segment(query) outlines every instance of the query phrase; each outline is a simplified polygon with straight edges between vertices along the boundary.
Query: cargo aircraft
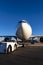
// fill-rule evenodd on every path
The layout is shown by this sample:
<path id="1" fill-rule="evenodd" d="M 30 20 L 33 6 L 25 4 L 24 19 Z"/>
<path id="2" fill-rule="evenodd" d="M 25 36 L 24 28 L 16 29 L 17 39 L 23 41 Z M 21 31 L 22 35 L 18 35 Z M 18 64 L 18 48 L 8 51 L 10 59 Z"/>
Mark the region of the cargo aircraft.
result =
<path id="1" fill-rule="evenodd" d="M 23 41 L 25 41 L 31 39 L 31 43 L 34 44 L 34 39 L 37 38 L 38 38 L 38 42 L 41 42 L 39 41 L 43 42 L 43 36 L 39 35 L 37 36 L 33 36 L 32 33 L 32 28 L 29 23 L 28 24 L 26 20 L 21 20 L 19 23 L 16 33 L 16 36 L 22 40 Z"/>
<path id="2" fill-rule="evenodd" d="M 18 43 L 20 42 L 20 45 L 22 42 L 22 46 L 23 48 L 25 43 L 24 42 L 28 40 L 31 40 L 31 44 L 34 44 L 34 40 L 32 39 L 37 38 L 38 38 L 38 42 L 43 42 L 43 36 L 32 36 L 32 28 L 29 23 L 28 24 L 26 20 L 21 20 L 18 24 L 17 30 L 16 31 L 16 35 L 15 36 L 0 36 L 2 38 L 3 37 L 5 39 L 3 40 L 0 39 L 0 52 L 4 52 L 2 53 L 6 52 L 4 53 L 10 53 L 10 52 L 15 50 L 16 49 L 18 48 L 16 47 L 20 47 Z M 18 40 L 19 38 L 20 40 L 21 41 Z M 14 38 L 15 38 L 15 39 L 14 40 Z"/>

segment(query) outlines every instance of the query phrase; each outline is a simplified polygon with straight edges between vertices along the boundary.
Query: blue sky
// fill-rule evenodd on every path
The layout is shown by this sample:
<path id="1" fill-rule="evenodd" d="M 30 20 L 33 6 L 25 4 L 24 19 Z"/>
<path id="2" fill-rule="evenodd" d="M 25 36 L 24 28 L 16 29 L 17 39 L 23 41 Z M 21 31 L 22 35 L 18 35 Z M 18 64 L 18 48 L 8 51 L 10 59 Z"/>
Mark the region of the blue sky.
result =
<path id="1" fill-rule="evenodd" d="M 18 22 L 23 19 L 27 20 L 27 22 L 31 25 L 32 29 L 32 34 L 35 35 L 43 35 L 43 0 L 0 0 L 0 35 L 15 35 L 17 27 Z"/>

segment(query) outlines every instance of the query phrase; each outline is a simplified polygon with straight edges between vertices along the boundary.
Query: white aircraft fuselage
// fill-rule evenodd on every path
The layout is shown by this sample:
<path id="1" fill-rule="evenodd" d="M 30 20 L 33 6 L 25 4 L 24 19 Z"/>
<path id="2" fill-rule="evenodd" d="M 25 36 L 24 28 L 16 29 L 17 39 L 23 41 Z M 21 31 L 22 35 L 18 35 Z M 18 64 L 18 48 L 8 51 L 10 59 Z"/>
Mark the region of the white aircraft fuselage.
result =
<path id="1" fill-rule="evenodd" d="M 26 40 L 30 38 L 32 34 L 32 29 L 30 25 L 31 24 L 28 24 L 25 20 L 21 20 L 23 21 L 20 21 L 16 32 L 16 36 L 21 39 L 24 40 Z"/>

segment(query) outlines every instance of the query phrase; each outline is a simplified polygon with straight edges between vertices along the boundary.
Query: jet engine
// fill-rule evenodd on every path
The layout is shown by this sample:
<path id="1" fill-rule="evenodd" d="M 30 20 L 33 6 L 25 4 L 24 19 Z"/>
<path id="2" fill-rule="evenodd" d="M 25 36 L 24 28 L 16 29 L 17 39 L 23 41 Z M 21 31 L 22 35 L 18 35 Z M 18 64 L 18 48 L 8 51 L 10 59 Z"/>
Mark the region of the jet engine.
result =
<path id="1" fill-rule="evenodd" d="M 43 44 L 43 37 L 41 37 L 40 39 L 40 43 L 41 41 Z"/>

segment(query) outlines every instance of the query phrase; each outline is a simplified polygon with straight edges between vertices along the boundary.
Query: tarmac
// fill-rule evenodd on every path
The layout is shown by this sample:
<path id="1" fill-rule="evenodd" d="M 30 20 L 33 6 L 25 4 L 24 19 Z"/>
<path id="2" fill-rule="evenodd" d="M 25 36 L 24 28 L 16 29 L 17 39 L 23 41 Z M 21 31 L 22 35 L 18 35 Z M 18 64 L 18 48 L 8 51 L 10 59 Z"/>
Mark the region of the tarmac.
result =
<path id="1" fill-rule="evenodd" d="M 43 46 L 31 46 L 30 44 L 30 47 L 28 43 L 24 48 L 17 48 L 17 50 L 14 50 L 16 51 L 9 53 L 11 54 L 0 54 L 0 65 L 43 65 Z M 42 42 L 42 44 L 43 44 L 43 43 Z"/>

